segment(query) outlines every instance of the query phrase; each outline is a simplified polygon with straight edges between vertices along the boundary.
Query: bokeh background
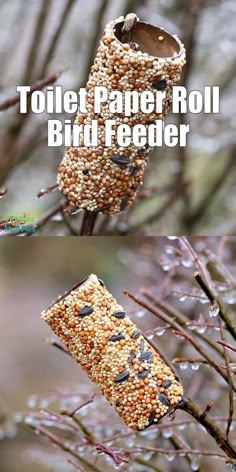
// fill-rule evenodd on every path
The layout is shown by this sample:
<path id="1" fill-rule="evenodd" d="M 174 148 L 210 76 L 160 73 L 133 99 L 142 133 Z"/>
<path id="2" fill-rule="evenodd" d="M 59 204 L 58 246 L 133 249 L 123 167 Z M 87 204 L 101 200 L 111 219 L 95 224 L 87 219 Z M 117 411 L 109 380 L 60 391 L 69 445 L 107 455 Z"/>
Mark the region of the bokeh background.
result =
<path id="1" fill-rule="evenodd" d="M 178 241 L 162 237 L 148 238 L 45 238 L 34 239 L 0 238 L 0 300 L 1 305 L 0 324 L 0 437 L 0 472 L 36 472 L 73 471 L 73 467 L 67 464 L 66 456 L 24 426 L 21 421 L 15 430 L 13 418 L 19 418 L 17 412 L 31 412 L 30 407 L 48 406 L 43 397 L 56 391 L 73 392 L 86 395 L 98 391 L 75 362 L 45 341 L 51 334 L 50 329 L 40 318 L 40 313 L 50 305 L 53 300 L 91 273 L 98 275 L 136 323 L 145 331 L 163 327 L 163 323 L 124 295 L 123 290 L 127 290 L 141 297 L 139 289 L 146 288 L 157 298 L 161 298 L 182 312 L 188 319 L 198 321 L 200 312 L 212 324 L 214 319 L 208 317 L 209 303 L 203 304 L 196 298 L 177 296 L 174 291 L 190 292 L 195 287 L 193 275 L 196 268 L 187 253 L 182 257 L 177 256 L 178 263 L 174 272 L 171 267 L 175 257 L 172 248 L 180 250 Z M 208 401 L 214 401 L 212 416 L 228 416 L 228 396 L 226 385 L 212 369 L 203 365 L 198 369 L 193 370 L 189 367 L 183 370 L 177 366 L 186 393 L 203 409 Z M 223 266 L 236 277 L 236 238 L 232 237 L 227 242 L 217 237 L 197 238 L 189 239 L 200 257 L 205 260 L 207 250 L 216 255 L 222 266 L 213 275 L 218 284 L 223 286 Z M 200 357 L 186 342 L 177 339 L 168 329 L 153 337 L 153 341 L 162 349 L 170 361 L 175 357 Z M 176 432 L 196 449 L 219 451 L 211 438 L 195 426 L 184 431 L 180 429 Z M 191 470 L 184 457 L 169 463 L 164 457 L 158 456 L 154 461 L 163 472 L 183 472 Z M 107 403 L 102 403 L 100 394 L 95 407 L 107 420 L 107 434 L 111 424 L 118 426 L 118 431 L 122 431 L 123 424 Z M 229 472 L 230 468 L 222 460 L 200 457 L 201 471 L 214 470 L 218 472 Z M 235 322 L 236 284 L 233 289 L 222 294 L 225 305 Z M 156 447 L 173 448 L 169 440 L 162 437 L 154 443 Z M 205 334 L 214 341 L 220 338 L 219 332 L 211 329 Z M 149 472 L 150 468 L 137 465 L 128 472 Z M 92 424 L 92 410 L 88 408 L 84 420 L 88 426 Z M 230 436 L 234 442 L 236 433 L 234 421 Z M 43 403 L 33 401 L 35 395 L 41 397 Z M 135 439 L 135 444 L 141 441 L 140 436 Z M 217 359 L 216 353 L 212 351 L 213 358 Z M 112 470 L 105 464 L 106 470 Z M 180 418 L 178 411 L 176 419 Z"/>
<path id="2" fill-rule="evenodd" d="M 168 121 L 179 123 L 190 122 L 191 130 L 187 148 L 162 148 L 153 152 L 146 175 L 143 190 L 132 209 L 108 221 L 99 215 L 96 232 L 100 234 L 141 234 L 145 235 L 166 234 L 235 234 L 236 224 L 235 202 L 236 188 L 235 155 L 236 145 L 235 138 L 236 120 L 235 81 L 236 59 L 235 47 L 236 33 L 235 27 L 236 3 L 231 0 L 155 0 L 89 0 L 0 0 L 0 103 L 16 94 L 16 84 L 30 84 L 56 73 L 62 72 L 56 83 L 62 85 L 64 90 L 71 89 L 77 90 L 85 84 L 104 25 L 111 19 L 133 11 L 143 20 L 162 26 L 174 34 L 178 34 L 187 48 L 187 63 L 181 81 L 190 90 L 203 90 L 204 85 L 219 85 L 221 92 L 221 111 L 219 115 L 168 116 Z M 18 105 L 0 113 L 0 187 L 8 187 L 8 193 L 1 201 L 0 217 L 30 212 L 36 220 L 61 199 L 59 193 L 51 194 L 40 200 L 34 198 L 38 191 L 55 182 L 57 169 L 63 154 L 63 148 L 47 148 L 47 119 L 54 115 L 20 115 Z M 81 224 L 81 214 L 68 219 L 74 228 L 59 214 L 57 220 L 43 225 L 38 234 L 55 234 L 65 235 L 78 232 Z"/>

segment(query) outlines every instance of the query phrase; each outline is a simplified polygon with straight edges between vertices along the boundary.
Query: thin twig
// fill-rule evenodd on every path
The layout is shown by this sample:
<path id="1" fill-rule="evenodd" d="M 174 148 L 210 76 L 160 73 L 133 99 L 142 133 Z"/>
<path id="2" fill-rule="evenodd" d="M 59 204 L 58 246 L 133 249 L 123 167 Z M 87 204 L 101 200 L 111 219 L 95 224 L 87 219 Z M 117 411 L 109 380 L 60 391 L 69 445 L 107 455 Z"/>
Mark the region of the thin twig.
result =
<path id="1" fill-rule="evenodd" d="M 66 452 L 68 452 L 72 455 L 78 460 L 92 472 L 101 472 L 101 470 L 97 468 L 98 467 L 88 461 L 83 457 L 77 453 L 71 448 L 67 445 L 67 442 L 66 442 L 50 432 L 46 429 L 40 426 L 28 425 L 32 428 L 48 438 L 52 443 L 57 445 Z"/>
<path id="2" fill-rule="evenodd" d="M 36 22 L 36 24 L 33 30 L 34 34 L 26 62 L 22 83 L 24 85 L 31 82 L 35 69 L 36 62 L 39 56 L 38 51 L 40 47 L 43 36 L 44 28 L 46 22 L 48 18 L 48 14 L 50 10 L 52 4 L 52 0 L 41 0 L 41 6 Z"/>
<path id="3" fill-rule="evenodd" d="M 229 400 L 229 415 L 227 424 L 226 435 L 227 439 L 229 434 L 234 412 L 234 400 L 233 396 L 234 392 L 234 385 L 231 373 L 230 364 L 229 354 L 225 346 L 223 346 L 223 351 L 225 360 L 226 370 L 227 371 L 229 390 L 228 388 Z M 225 342 L 226 340 L 225 334 L 223 328 L 221 319 L 218 319 L 221 335 L 222 341 Z"/>
<path id="4" fill-rule="evenodd" d="M 228 316 L 223 305 L 222 304 L 220 300 L 215 297 L 215 295 L 211 289 L 207 284 L 206 280 L 203 279 L 201 275 L 197 272 L 194 276 L 198 284 L 202 289 L 208 298 L 212 305 L 216 303 L 219 309 L 219 315 L 222 320 L 225 324 L 227 328 L 227 329 L 234 339 L 236 340 L 236 326 L 234 326 L 231 320 Z"/>
<path id="5" fill-rule="evenodd" d="M 60 70 L 59 72 L 52 74 L 48 77 L 44 79 L 34 82 L 30 87 L 30 91 L 26 95 L 31 96 L 34 91 L 43 89 L 45 87 L 57 81 L 57 80 L 60 76 L 62 72 Z M 20 102 L 20 95 L 18 92 L 18 94 L 5 100 L 5 101 L 0 104 L 0 111 L 7 109 L 11 107 Z"/>
<path id="6" fill-rule="evenodd" d="M 236 348 L 235 348 L 231 345 L 229 345 L 229 344 L 222 341 L 217 341 L 217 343 L 221 345 L 234 352 L 236 352 Z"/>
<path id="7" fill-rule="evenodd" d="M 57 26 L 49 44 L 42 63 L 39 75 L 40 77 L 44 76 L 45 73 L 47 69 L 47 67 L 55 51 L 60 37 L 62 33 L 68 17 L 71 10 L 77 0 L 67 0 L 62 11 L 62 13 Z"/>
<path id="8" fill-rule="evenodd" d="M 141 289 L 141 293 L 158 308 L 165 311 L 167 315 L 176 320 L 181 327 L 185 327 L 186 326 L 188 321 L 184 314 L 180 312 L 166 301 L 155 298 L 150 292 L 145 289 Z M 221 356 L 223 355 L 221 351 L 215 343 L 210 339 L 206 338 L 203 334 L 198 332 L 199 331 L 195 331 L 195 335 L 210 346 L 213 349 Z"/>
<path id="9" fill-rule="evenodd" d="M 224 371 L 220 368 L 218 364 L 211 355 L 207 353 L 203 347 L 195 341 L 192 337 L 188 335 L 178 323 L 169 317 L 163 312 L 153 307 L 149 304 L 140 299 L 127 291 L 122 292 L 125 294 L 141 306 L 146 309 L 165 322 L 170 324 L 173 328 L 175 330 L 181 335 L 189 341 L 195 348 L 208 362 L 224 379 L 227 383 L 228 378 Z"/>
<path id="10" fill-rule="evenodd" d="M 177 407 L 177 408 L 185 411 L 195 418 L 207 431 L 210 435 L 215 440 L 217 444 L 227 455 L 229 457 L 236 460 L 236 451 L 234 447 L 231 443 L 213 421 L 213 420 L 203 413 L 201 414 L 197 406 L 188 398 L 184 397 Z"/>

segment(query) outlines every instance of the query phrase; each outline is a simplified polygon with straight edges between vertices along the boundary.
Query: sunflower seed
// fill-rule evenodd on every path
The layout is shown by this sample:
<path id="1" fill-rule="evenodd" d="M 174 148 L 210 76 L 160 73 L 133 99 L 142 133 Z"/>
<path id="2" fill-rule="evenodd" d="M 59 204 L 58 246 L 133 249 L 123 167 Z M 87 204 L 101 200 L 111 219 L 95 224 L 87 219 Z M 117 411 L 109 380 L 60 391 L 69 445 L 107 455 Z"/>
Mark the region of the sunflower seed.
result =
<path id="1" fill-rule="evenodd" d="M 120 339 L 125 339 L 125 335 L 121 333 L 117 335 L 112 335 L 109 339 L 109 341 L 114 342 L 122 340 Z"/>
<path id="2" fill-rule="evenodd" d="M 155 410 L 152 410 L 149 418 L 149 425 L 150 427 L 153 423 L 155 418 L 156 412 Z"/>
<path id="3" fill-rule="evenodd" d="M 143 352 L 144 350 L 144 341 L 145 340 L 141 339 L 140 344 L 140 351 Z"/>
<path id="4" fill-rule="evenodd" d="M 114 382 L 115 383 L 119 383 L 124 381 L 127 380 L 128 376 L 129 378 L 129 372 L 127 370 L 123 370 L 122 372 L 115 377 Z"/>
<path id="5" fill-rule="evenodd" d="M 154 358 L 153 354 L 150 354 L 150 356 L 148 360 L 146 361 L 149 363 L 151 363 L 152 362 Z"/>
<path id="6" fill-rule="evenodd" d="M 170 387 L 172 383 L 171 380 L 167 380 L 169 379 L 165 380 L 162 384 L 162 387 L 165 388 L 169 388 Z"/>
<path id="7" fill-rule="evenodd" d="M 162 91 L 164 91 L 166 89 L 167 85 L 167 83 L 165 79 L 161 80 L 157 80 L 153 81 L 151 85 L 153 85 L 151 86 L 157 90 Z"/>
<path id="8" fill-rule="evenodd" d="M 117 311 L 112 314 L 112 315 L 119 319 L 124 318 L 126 315 L 126 313 L 122 311 Z"/>
<path id="9" fill-rule="evenodd" d="M 143 351 L 140 356 L 140 360 L 142 361 L 147 360 L 147 361 L 149 360 L 151 355 L 153 355 L 148 351 Z"/>
<path id="10" fill-rule="evenodd" d="M 149 372 L 149 369 L 145 369 L 141 372 L 140 372 L 137 374 L 139 378 L 144 379 L 142 378 L 146 378 Z"/>
<path id="11" fill-rule="evenodd" d="M 132 333 L 132 337 L 136 339 L 137 338 L 139 337 L 141 333 L 139 329 L 135 329 Z"/>
<path id="12" fill-rule="evenodd" d="M 120 402 L 116 402 L 116 407 L 120 407 L 121 405 L 121 403 Z"/>
<path id="13" fill-rule="evenodd" d="M 132 350 L 129 356 L 128 361 L 129 363 L 133 362 L 131 361 L 135 359 L 136 355 L 137 354 L 133 351 Z"/>
<path id="14" fill-rule="evenodd" d="M 165 406 L 169 407 L 171 406 L 169 401 L 166 395 L 161 393 L 158 393 L 158 397 L 159 401 L 165 405 Z"/>
<path id="15" fill-rule="evenodd" d="M 86 306 L 84 307 L 78 312 L 78 316 L 85 317 L 93 313 L 94 309 L 94 308 L 90 306 Z"/>
<path id="16" fill-rule="evenodd" d="M 114 155 L 109 159 L 113 162 L 118 165 L 128 165 L 130 162 L 130 158 L 126 156 L 122 155 Z"/>
<path id="17" fill-rule="evenodd" d="M 130 169 L 130 173 L 131 177 L 132 175 L 136 175 L 139 171 L 139 168 L 137 167 L 131 167 Z"/>
<path id="18" fill-rule="evenodd" d="M 105 286 L 105 284 L 102 279 L 98 279 L 99 282 L 101 286 Z"/>
<path id="19" fill-rule="evenodd" d="M 130 196 L 126 194 L 122 199 L 121 202 L 120 207 L 120 211 L 123 211 L 126 207 L 130 197 L 128 197 Z"/>

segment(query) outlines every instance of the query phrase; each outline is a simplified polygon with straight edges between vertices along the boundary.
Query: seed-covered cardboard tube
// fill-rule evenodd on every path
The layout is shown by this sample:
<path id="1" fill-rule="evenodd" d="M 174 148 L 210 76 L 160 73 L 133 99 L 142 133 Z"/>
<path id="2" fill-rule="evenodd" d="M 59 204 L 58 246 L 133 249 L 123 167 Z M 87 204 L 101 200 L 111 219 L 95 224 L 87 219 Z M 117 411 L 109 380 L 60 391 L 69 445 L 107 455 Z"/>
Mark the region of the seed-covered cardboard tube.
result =
<path id="1" fill-rule="evenodd" d="M 128 148 L 118 146 L 116 136 L 112 136 L 112 144 L 109 148 L 105 146 L 105 121 L 111 119 L 115 120 L 117 128 L 120 124 L 128 124 L 131 128 L 137 124 L 143 124 L 147 128 L 153 121 L 164 118 L 168 111 L 173 86 L 179 81 L 182 68 L 185 62 L 185 50 L 183 45 L 177 37 L 170 34 L 163 29 L 141 21 L 135 21 L 129 31 L 123 16 L 106 25 L 86 86 L 87 94 L 87 114 L 78 113 L 74 124 L 88 124 L 97 119 L 99 127 L 97 147 L 84 147 L 82 138 L 79 147 L 68 147 L 58 170 L 58 179 L 59 189 L 67 198 L 71 207 L 75 209 L 79 207 L 94 212 L 100 211 L 105 214 L 113 215 L 130 207 L 135 199 L 138 190 L 143 183 L 144 170 L 148 162 L 148 156 L 151 149 L 147 146 L 141 148 L 131 144 Z M 124 113 L 111 114 L 109 108 L 109 103 L 104 103 L 100 115 L 94 113 L 94 86 L 105 86 L 108 90 L 127 91 L 161 90 L 166 92 L 161 114 L 155 112 L 148 114 L 139 112 L 129 117 L 125 117 Z"/>
<path id="2" fill-rule="evenodd" d="M 87 373 L 92 381 L 95 382 L 126 424 L 135 430 L 142 430 L 157 422 L 173 408 L 181 400 L 183 393 L 182 386 L 173 373 L 143 336 L 139 329 L 128 317 L 123 308 L 108 291 L 103 282 L 94 275 L 90 275 L 87 279 L 53 303 L 41 316 L 65 345 L 68 351 Z"/>

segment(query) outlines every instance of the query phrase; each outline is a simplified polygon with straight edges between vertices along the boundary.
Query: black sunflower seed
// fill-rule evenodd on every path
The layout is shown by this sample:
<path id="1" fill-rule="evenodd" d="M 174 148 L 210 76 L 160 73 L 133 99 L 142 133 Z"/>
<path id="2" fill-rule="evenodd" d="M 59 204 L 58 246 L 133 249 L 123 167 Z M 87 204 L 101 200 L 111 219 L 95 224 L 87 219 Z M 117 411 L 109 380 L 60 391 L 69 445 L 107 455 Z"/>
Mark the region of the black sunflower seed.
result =
<path id="1" fill-rule="evenodd" d="M 171 380 L 167 380 L 169 379 L 165 380 L 162 384 L 162 387 L 165 388 L 169 388 L 170 387 L 172 383 Z"/>
<path id="2" fill-rule="evenodd" d="M 131 167 L 130 170 L 130 174 L 131 176 L 135 175 L 139 172 L 139 168 L 137 167 Z"/>
<path id="3" fill-rule="evenodd" d="M 155 410 L 152 410 L 149 418 L 149 425 L 150 427 L 153 423 L 155 418 L 156 412 Z"/>
<path id="4" fill-rule="evenodd" d="M 116 402 L 116 407 L 120 407 L 121 405 L 121 403 L 120 402 Z"/>
<path id="5" fill-rule="evenodd" d="M 135 329 L 132 334 L 132 337 L 136 339 L 137 338 L 140 336 L 141 332 L 139 329 Z"/>
<path id="6" fill-rule="evenodd" d="M 141 372 L 140 372 L 137 374 L 139 378 L 144 379 L 142 378 L 146 378 L 149 372 L 149 369 L 145 369 Z"/>
<path id="7" fill-rule="evenodd" d="M 154 80 L 151 85 L 153 85 L 151 86 L 157 90 L 162 91 L 164 91 L 166 89 L 167 85 L 167 83 L 165 79 L 161 80 Z"/>
<path id="8" fill-rule="evenodd" d="M 82 170 L 83 175 L 88 175 L 89 171 L 88 169 L 83 169 L 85 170 Z"/>
<path id="9" fill-rule="evenodd" d="M 109 339 L 109 341 L 114 342 L 122 340 L 120 339 L 125 339 L 125 335 L 121 333 L 117 335 L 112 335 Z"/>
<path id="10" fill-rule="evenodd" d="M 150 354 L 150 356 L 148 360 L 146 361 L 149 363 L 151 363 L 152 362 L 154 358 L 153 354 Z"/>
<path id="11" fill-rule="evenodd" d="M 105 284 L 102 279 L 98 279 L 99 282 L 101 286 L 105 286 Z"/>
<path id="12" fill-rule="evenodd" d="M 126 194 L 122 199 L 121 202 L 120 207 L 120 211 L 123 211 L 125 209 L 130 197 L 128 197 L 130 196 Z"/>
<path id="13" fill-rule="evenodd" d="M 147 360 L 147 361 L 149 360 L 151 355 L 153 355 L 148 351 L 143 351 L 140 356 L 140 360 L 142 361 Z"/>
<path id="14" fill-rule="evenodd" d="M 169 407 L 171 406 L 169 401 L 166 395 L 161 393 L 158 393 L 158 398 L 162 404 L 163 403 L 165 406 Z"/>
<path id="15" fill-rule="evenodd" d="M 144 341 L 145 340 L 141 339 L 140 344 L 140 351 L 143 352 L 144 350 Z"/>
<path id="16" fill-rule="evenodd" d="M 124 370 L 119 374 L 115 377 L 114 382 L 115 383 L 119 383 L 124 381 L 128 379 L 129 375 L 129 373 L 126 369 Z"/>
<path id="17" fill-rule="evenodd" d="M 112 314 L 112 315 L 119 319 L 124 318 L 126 315 L 126 313 L 122 311 L 117 311 Z"/>
<path id="18" fill-rule="evenodd" d="M 113 162 L 118 165 L 128 165 L 130 162 L 130 158 L 126 156 L 122 155 L 114 155 L 109 159 Z"/>
<path id="19" fill-rule="evenodd" d="M 136 353 L 133 351 L 131 351 L 129 356 L 128 361 L 129 362 L 131 363 L 133 359 L 134 360 L 136 356 Z"/>
<path id="20" fill-rule="evenodd" d="M 94 309 L 94 308 L 90 306 L 86 306 L 84 307 L 78 312 L 78 316 L 85 317 L 93 313 Z"/>

